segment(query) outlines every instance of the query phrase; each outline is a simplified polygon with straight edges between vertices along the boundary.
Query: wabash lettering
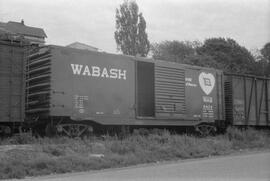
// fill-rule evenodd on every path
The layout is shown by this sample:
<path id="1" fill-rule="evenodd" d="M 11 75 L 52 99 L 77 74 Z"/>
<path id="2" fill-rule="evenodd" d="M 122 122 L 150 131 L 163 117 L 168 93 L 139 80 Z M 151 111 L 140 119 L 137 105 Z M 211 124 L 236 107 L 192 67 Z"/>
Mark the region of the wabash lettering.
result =
<path id="1" fill-rule="evenodd" d="M 92 66 L 77 64 L 71 64 L 71 67 L 74 75 L 90 76 L 95 77 L 99 77 L 115 79 L 122 79 L 126 80 L 126 70 L 117 69 L 111 68 L 113 69 L 107 69 L 106 67 L 102 68 L 97 66 Z"/>

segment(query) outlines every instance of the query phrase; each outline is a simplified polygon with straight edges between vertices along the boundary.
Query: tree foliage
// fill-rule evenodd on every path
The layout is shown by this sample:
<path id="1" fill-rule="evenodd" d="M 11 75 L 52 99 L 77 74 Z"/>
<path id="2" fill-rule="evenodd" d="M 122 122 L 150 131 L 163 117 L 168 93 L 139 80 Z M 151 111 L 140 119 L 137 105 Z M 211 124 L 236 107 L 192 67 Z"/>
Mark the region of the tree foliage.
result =
<path id="1" fill-rule="evenodd" d="M 254 68 L 253 66 L 255 62 L 254 58 L 250 52 L 244 47 L 239 45 L 235 40 L 229 38 L 225 39 L 223 38 L 209 38 L 211 39 L 206 39 L 203 45 L 197 49 L 198 54 L 201 55 L 206 55 L 210 56 L 215 60 L 215 64 L 213 66 L 214 68 L 218 68 L 224 70 L 225 72 L 242 73 L 250 73 L 254 72 Z"/>
<path id="2" fill-rule="evenodd" d="M 260 55 L 258 58 L 257 65 L 257 70 L 261 70 L 263 71 L 258 71 L 258 73 L 260 73 L 262 75 L 266 76 L 270 76 L 270 42 L 269 42 L 264 45 L 264 46 L 260 51 L 261 54 Z"/>
<path id="3" fill-rule="evenodd" d="M 254 58 L 250 52 L 244 47 L 239 45 L 235 40 L 228 38 L 227 39 L 221 38 L 211 38 L 205 40 L 204 43 L 196 42 L 188 42 L 170 41 L 166 41 L 159 43 L 152 44 L 151 49 L 153 54 L 153 58 L 176 62 L 189 64 L 220 69 L 226 72 L 241 73 L 251 73 L 255 74 L 259 71 L 254 70 L 257 66 Z"/>
<path id="4" fill-rule="evenodd" d="M 264 58 L 265 58 L 268 63 L 270 63 L 270 42 L 268 42 L 268 44 L 267 42 L 261 50 L 261 53 Z"/>
<path id="5" fill-rule="evenodd" d="M 164 41 L 160 43 L 154 43 L 151 45 L 151 49 L 153 56 L 154 59 L 166 60 L 169 61 L 181 63 L 186 63 L 187 56 L 188 57 L 192 55 L 195 55 L 195 47 L 194 49 L 195 44 L 191 42 L 169 41 Z"/>
<path id="6" fill-rule="evenodd" d="M 135 1 L 130 1 L 126 0 L 120 5 L 119 9 L 116 9 L 116 30 L 114 34 L 115 40 L 117 45 L 117 49 L 122 51 L 122 53 L 128 55 L 132 55 L 134 56 L 138 54 L 143 57 L 147 56 L 148 53 L 150 48 L 150 45 L 146 31 L 146 22 L 142 14 L 143 13 L 139 13 L 139 8 Z"/>

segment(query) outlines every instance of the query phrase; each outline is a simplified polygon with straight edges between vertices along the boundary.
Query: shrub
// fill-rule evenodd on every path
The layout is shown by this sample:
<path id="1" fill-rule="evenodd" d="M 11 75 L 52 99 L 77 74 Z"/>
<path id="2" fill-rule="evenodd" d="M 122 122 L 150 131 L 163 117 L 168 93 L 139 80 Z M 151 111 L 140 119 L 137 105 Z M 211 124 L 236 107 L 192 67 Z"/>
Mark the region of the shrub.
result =
<path id="1" fill-rule="evenodd" d="M 53 138 L 35 138 L 26 136 L 20 137 L 15 136 L 3 141 L 1 144 L 33 144 L 31 145 L 20 145 L 20 147 L 11 147 L 5 151 L 0 151 L 0 178 L 4 179 L 9 178 L 22 178 L 28 175 L 32 176 L 56 173 L 63 173 L 68 172 L 92 170 L 105 168 L 118 167 L 143 163 L 155 162 L 165 160 L 171 160 L 191 158 L 204 157 L 214 155 L 228 154 L 232 151 L 245 148 L 265 148 L 270 146 L 270 133 L 259 131 L 252 129 L 241 130 L 234 128 L 228 128 L 226 135 L 220 135 L 213 137 L 200 138 L 190 135 L 180 135 L 172 134 L 166 130 L 159 130 L 155 129 L 151 130 L 142 130 L 135 132 L 124 139 L 120 139 L 116 136 L 107 136 L 102 139 L 93 138 L 87 139 L 73 139 L 65 137 Z M 92 154 L 104 154 L 104 157 L 93 157 Z"/>
<path id="2" fill-rule="evenodd" d="M 58 156 L 56 157 L 61 156 L 67 155 L 66 154 L 65 147 L 64 147 L 61 145 L 44 145 L 43 148 L 43 152 L 49 154 L 53 156 Z"/>
<path id="3" fill-rule="evenodd" d="M 37 142 L 37 139 L 30 134 L 17 134 L 19 135 L 15 135 L 3 141 L 2 144 L 32 144 Z"/>
<path id="4" fill-rule="evenodd" d="M 228 128 L 226 134 L 228 138 L 232 143 L 233 147 L 236 149 L 251 148 L 255 148 L 255 147 L 259 148 L 262 147 L 266 147 L 269 145 L 270 139 L 267 133 L 267 132 L 260 130 L 255 130 L 254 128 L 242 129 L 242 130 L 235 128 Z"/>

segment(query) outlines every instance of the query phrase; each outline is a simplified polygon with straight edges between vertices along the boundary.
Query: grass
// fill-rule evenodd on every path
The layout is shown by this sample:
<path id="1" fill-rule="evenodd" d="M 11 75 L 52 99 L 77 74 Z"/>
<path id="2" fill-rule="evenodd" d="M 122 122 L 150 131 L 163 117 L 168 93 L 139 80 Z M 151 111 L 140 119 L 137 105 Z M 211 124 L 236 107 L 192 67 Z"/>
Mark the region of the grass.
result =
<path id="1" fill-rule="evenodd" d="M 23 178 L 26 176 L 33 176 L 57 173 L 61 173 L 83 171 L 125 166 L 138 164 L 169 160 L 174 160 L 192 158 L 206 157 L 214 155 L 224 155 L 241 149 L 270 148 L 270 133 L 266 131 L 258 131 L 253 129 L 241 130 L 234 128 L 229 128 L 226 134 L 213 137 L 200 138 L 188 135 L 175 135 L 165 130 L 159 131 L 155 130 L 151 131 L 136 131 L 131 135 L 123 139 L 116 137 L 106 136 L 105 139 L 92 138 L 86 139 L 73 139 L 65 137 L 55 138 L 35 138 L 28 135 L 16 136 L 0 141 L 0 179 L 15 178 Z M 21 144 L 21 147 L 8 147 L 13 144 Z M 95 154 L 103 155 L 105 156 L 95 156 Z"/>

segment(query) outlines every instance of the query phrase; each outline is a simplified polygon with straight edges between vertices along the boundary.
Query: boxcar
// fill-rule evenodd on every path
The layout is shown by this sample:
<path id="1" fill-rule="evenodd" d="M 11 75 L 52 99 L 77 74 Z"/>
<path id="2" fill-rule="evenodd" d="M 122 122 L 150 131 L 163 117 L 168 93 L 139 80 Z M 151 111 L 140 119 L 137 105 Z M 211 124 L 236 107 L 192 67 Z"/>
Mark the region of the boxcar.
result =
<path id="1" fill-rule="evenodd" d="M 36 120 L 49 120 L 50 125 L 57 124 L 57 131 L 64 131 L 71 135 L 71 130 L 77 129 L 81 134 L 86 128 L 80 123 L 96 123 L 100 125 L 134 125 L 177 126 L 192 126 L 204 124 L 211 125 L 218 121 L 224 122 L 225 118 L 223 83 L 223 73 L 219 70 L 142 58 L 89 51 L 57 46 L 48 46 L 42 48 L 36 49 L 29 58 L 27 66 L 27 78 L 26 82 L 27 90 L 27 96 L 26 109 L 27 115 Z"/>
<path id="2" fill-rule="evenodd" d="M 243 75 L 229 74 L 225 74 L 225 89 L 226 111 L 226 120 L 229 124 L 237 126 L 270 126 L 270 78 Z"/>
<path id="3" fill-rule="evenodd" d="M 24 121 L 24 102 L 25 96 L 24 98 L 25 86 L 25 71 L 24 69 L 26 61 L 27 56 L 26 55 L 26 46 L 21 43 L 23 42 L 5 41 L 0 40 L 0 104 L 1 102 L 0 109 L 0 133 L 8 134 L 11 133 L 13 127 L 17 127 L 18 124 Z"/>

